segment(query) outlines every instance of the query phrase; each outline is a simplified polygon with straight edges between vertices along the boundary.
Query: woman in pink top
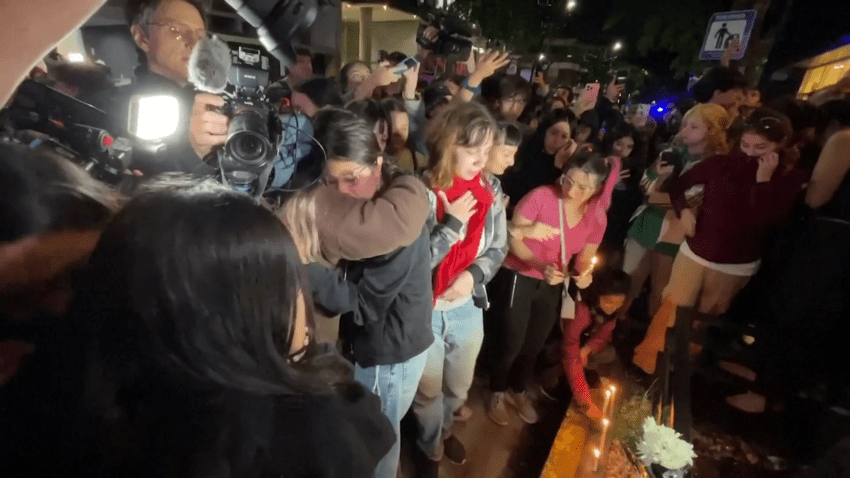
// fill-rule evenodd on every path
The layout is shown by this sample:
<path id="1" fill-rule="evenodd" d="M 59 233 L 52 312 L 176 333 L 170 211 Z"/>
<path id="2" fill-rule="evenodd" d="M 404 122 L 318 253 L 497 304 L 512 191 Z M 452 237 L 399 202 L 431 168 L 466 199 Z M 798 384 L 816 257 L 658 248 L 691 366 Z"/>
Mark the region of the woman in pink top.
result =
<path id="1" fill-rule="evenodd" d="M 591 262 L 603 237 L 607 223 L 606 210 L 610 202 L 612 190 L 619 178 L 620 160 L 581 150 L 564 166 L 562 175 L 555 184 L 536 188 L 523 198 L 514 212 L 511 228 L 510 251 L 502 268 L 494 280 L 497 293 L 494 297 L 494 309 L 497 313 L 495 319 L 500 321 L 500 337 L 494 337 L 496 354 L 491 359 L 491 390 L 493 394 L 488 404 L 488 415 L 497 424 L 507 424 L 507 404 L 513 405 L 526 423 L 535 423 L 539 417 L 524 391 L 532 375 L 535 360 L 559 316 L 561 295 L 569 274 L 579 288 L 585 289 L 590 283 Z"/>

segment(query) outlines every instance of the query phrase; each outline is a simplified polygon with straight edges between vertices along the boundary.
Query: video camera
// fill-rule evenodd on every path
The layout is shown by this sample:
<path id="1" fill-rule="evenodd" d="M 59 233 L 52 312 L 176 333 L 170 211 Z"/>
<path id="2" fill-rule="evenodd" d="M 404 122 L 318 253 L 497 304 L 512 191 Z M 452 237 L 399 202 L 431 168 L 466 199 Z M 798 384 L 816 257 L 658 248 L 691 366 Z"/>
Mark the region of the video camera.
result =
<path id="1" fill-rule="evenodd" d="M 113 137 L 106 129 L 109 122 L 106 112 L 33 80 L 25 80 L 19 87 L 10 106 L 0 113 L 7 135 L 17 141 L 31 143 L 37 136 L 25 133 L 31 130 L 45 136 L 37 141 L 57 150 L 64 156 L 79 164 L 96 178 L 114 186 L 120 186 L 126 177 L 124 173 L 131 161 L 132 147 L 129 139 Z"/>
<path id="2" fill-rule="evenodd" d="M 474 28 L 467 22 L 461 18 L 443 13 L 428 15 L 424 23 L 420 24 L 416 39 L 416 43 L 438 55 L 448 57 L 450 56 L 465 59 L 469 58 L 473 45 Z M 428 26 L 434 27 L 439 30 L 436 39 L 432 41 L 425 37 L 424 33 Z"/>

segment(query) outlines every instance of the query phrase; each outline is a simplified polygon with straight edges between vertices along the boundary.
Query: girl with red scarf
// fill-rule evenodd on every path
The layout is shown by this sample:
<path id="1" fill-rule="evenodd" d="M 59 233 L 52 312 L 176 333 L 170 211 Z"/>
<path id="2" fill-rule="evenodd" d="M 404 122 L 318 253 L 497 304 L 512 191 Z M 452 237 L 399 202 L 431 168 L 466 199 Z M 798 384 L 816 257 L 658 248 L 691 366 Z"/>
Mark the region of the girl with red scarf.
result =
<path id="1" fill-rule="evenodd" d="M 429 350 L 425 369 L 413 406 L 419 422 L 418 444 L 435 468 L 444 454 L 453 462 L 461 464 L 465 461 L 465 448 L 451 433 L 454 413 L 463 405 L 472 382 L 475 365 L 483 340 L 483 309 L 487 307 L 486 285 L 498 270 L 507 252 L 506 221 L 500 186 L 482 174 L 499 127 L 484 107 L 476 103 L 466 103 L 448 108 L 431 122 L 427 136 L 430 166 L 425 179 L 430 188 L 431 215 L 429 222 L 431 233 L 431 265 L 433 269 L 434 309 L 432 316 L 432 327 L 435 340 Z"/>

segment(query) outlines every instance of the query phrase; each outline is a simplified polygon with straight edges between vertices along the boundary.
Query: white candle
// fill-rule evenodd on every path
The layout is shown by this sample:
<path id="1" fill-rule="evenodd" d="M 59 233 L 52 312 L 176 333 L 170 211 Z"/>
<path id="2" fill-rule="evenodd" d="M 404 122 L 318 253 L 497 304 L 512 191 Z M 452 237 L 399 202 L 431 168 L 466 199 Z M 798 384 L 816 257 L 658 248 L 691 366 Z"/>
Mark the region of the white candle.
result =
<path id="1" fill-rule="evenodd" d="M 607 416 L 609 407 L 610 400 L 611 400 L 612 393 L 609 388 L 608 390 L 605 390 L 605 399 L 602 411 L 603 415 L 603 416 Z"/>
<path id="2" fill-rule="evenodd" d="M 602 432 L 600 438 L 600 442 L 599 449 L 604 451 L 606 444 L 607 432 L 611 422 L 608 418 L 602 418 Z"/>
<path id="3" fill-rule="evenodd" d="M 598 471 L 599 463 L 599 459 L 601 455 L 601 452 L 599 448 L 594 448 L 593 453 L 594 457 L 593 468 L 593 472 Z"/>

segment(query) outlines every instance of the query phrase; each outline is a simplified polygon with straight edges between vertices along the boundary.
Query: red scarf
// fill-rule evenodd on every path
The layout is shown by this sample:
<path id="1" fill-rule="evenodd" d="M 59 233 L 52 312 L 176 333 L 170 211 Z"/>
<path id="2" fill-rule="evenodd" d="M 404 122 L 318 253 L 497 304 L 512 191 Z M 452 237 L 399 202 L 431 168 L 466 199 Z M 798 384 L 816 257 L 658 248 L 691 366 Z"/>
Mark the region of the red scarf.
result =
<path id="1" fill-rule="evenodd" d="M 447 290 L 459 274 L 466 270 L 476 259 L 488 212 L 494 200 L 494 193 L 482 184 L 481 174 L 480 173 L 470 180 L 465 180 L 459 177 L 454 177 L 452 185 L 445 193 L 449 203 L 453 202 L 470 190 L 477 201 L 476 210 L 468 222 L 465 237 L 452 246 L 450 251 L 437 267 L 433 276 L 433 288 L 435 300 Z M 441 222 L 445 216 L 444 203 L 438 198 L 436 219 Z"/>

